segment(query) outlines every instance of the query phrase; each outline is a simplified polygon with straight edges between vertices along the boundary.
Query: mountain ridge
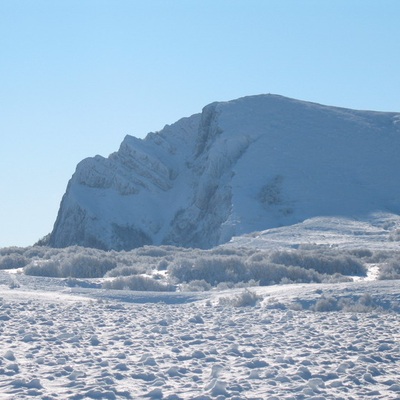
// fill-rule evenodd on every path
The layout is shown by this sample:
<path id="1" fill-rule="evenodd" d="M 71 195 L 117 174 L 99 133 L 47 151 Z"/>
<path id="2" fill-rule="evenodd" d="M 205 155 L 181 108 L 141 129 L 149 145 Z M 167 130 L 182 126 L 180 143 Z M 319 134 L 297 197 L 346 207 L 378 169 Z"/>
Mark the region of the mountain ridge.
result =
<path id="1" fill-rule="evenodd" d="M 107 158 L 97 156 L 80 161 L 68 185 L 49 242 L 53 247 L 64 247 L 75 244 L 106 249 L 126 250 L 148 244 L 170 244 L 188 247 L 209 248 L 228 241 L 234 236 L 275 227 L 294 224 L 311 217 L 330 215 L 353 216 L 381 210 L 400 213 L 400 191 L 399 186 L 400 114 L 353 110 L 290 99 L 277 95 L 256 95 L 225 102 L 214 102 L 204 107 L 202 112 L 182 119 L 158 132 L 149 133 L 143 140 L 127 135 L 118 150 Z"/>

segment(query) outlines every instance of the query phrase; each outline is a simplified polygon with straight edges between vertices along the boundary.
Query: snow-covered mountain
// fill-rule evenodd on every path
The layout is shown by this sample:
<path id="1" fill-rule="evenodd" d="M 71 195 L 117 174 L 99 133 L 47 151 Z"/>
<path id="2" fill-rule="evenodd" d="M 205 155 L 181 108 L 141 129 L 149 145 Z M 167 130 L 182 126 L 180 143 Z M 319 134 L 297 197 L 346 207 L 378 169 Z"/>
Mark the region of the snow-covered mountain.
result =
<path id="1" fill-rule="evenodd" d="M 129 249 L 147 244 L 168 244 L 206 248 L 229 241 L 233 236 L 297 223 L 309 218 L 321 216 L 365 217 L 376 211 L 400 214 L 400 114 L 343 109 L 290 99 L 275 95 L 258 95 L 227 102 L 214 103 L 205 107 L 201 113 L 182 119 L 158 132 L 148 134 L 144 140 L 126 136 L 118 151 L 105 158 L 98 156 L 81 161 L 67 187 L 50 240 L 50 245 L 60 247 L 76 244 L 107 249 Z"/>

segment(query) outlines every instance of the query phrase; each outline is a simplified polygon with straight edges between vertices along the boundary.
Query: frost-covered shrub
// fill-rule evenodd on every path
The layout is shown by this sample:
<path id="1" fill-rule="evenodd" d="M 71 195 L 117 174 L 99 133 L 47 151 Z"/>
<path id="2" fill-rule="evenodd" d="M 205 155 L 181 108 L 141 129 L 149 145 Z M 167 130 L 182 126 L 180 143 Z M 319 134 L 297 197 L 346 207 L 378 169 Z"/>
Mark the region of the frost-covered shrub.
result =
<path id="1" fill-rule="evenodd" d="M 0 256 L 14 255 L 16 254 L 23 255 L 25 251 L 25 248 L 21 247 L 12 246 L 10 247 L 0 248 Z"/>
<path id="2" fill-rule="evenodd" d="M 136 251 L 137 256 L 157 257 L 163 257 L 167 255 L 168 254 L 167 250 L 161 247 L 153 246 L 145 246 L 141 248 L 138 248 Z"/>
<path id="3" fill-rule="evenodd" d="M 149 277 L 137 276 L 131 276 L 127 277 L 119 277 L 111 281 L 108 281 L 103 284 L 103 287 L 107 289 L 125 290 L 142 291 L 170 292 L 175 291 L 175 287 L 172 285 L 158 281 Z"/>
<path id="4" fill-rule="evenodd" d="M 372 255 L 368 260 L 368 262 L 373 263 L 382 263 L 398 259 L 400 259 L 400 251 L 386 250 L 377 250 L 379 251 L 374 251 Z"/>
<path id="5" fill-rule="evenodd" d="M 366 293 L 357 298 L 343 298 L 338 301 L 338 307 L 341 311 L 348 312 L 359 313 L 363 313 L 377 311 L 383 311 L 383 309 L 376 303 L 374 299 L 369 293 Z"/>
<path id="6" fill-rule="evenodd" d="M 213 285 L 215 285 L 221 282 L 238 282 L 248 280 L 246 267 L 243 260 L 236 256 L 228 257 L 217 256 L 215 257 L 204 257 L 196 259 L 193 261 L 186 260 L 184 259 L 177 263 L 170 265 L 168 270 L 171 276 L 182 282 L 189 282 L 195 280 L 203 280 Z"/>
<path id="7" fill-rule="evenodd" d="M 171 277 L 176 278 L 180 282 L 189 282 L 195 280 L 201 280 L 203 279 L 195 276 L 200 274 L 197 274 L 192 270 L 194 270 L 194 261 L 185 259 L 177 259 L 174 263 L 170 264 L 168 268 L 168 272 Z"/>
<path id="8" fill-rule="evenodd" d="M 219 306 L 230 306 L 239 307 L 254 306 L 262 300 L 262 296 L 258 296 L 256 292 L 246 289 L 239 294 L 234 296 L 222 297 L 219 300 Z"/>
<path id="9" fill-rule="evenodd" d="M 232 248 L 220 246 L 219 247 L 213 248 L 214 249 L 204 251 L 205 254 L 215 256 L 239 256 L 237 257 L 249 256 L 254 253 L 255 250 L 246 248 Z"/>
<path id="10" fill-rule="evenodd" d="M 307 249 L 295 249 L 276 252 L 272 253 L 266 250 L 221 246 L 208 250 L 181 248 L 170 246 L 148 246 L 128 251 L 107 251 L 76 246 L 57 249 L 44 246 L 34 246 L 27 248 L 12 247 L 0 250 L 0 260 L 7 256 L 14 260 L 25 256 L 27 265 L 24 270 L 25 274 L 55 277 L 65 277 L 86 278 L 107 276 L 112 277 L 139 275 L 153 275 L 157 271 L 166 271 L 160 279 L 166 279 L 165 275 L 173 282 L 190 285 L 194 280 L 193 289 L 206 290 L 209 286 L 221 288 L 247 286 L 252 281 L 264 285 L 304 282 L 337 282 L 349 280 L 342 275 L 360 275 L 366 272 L 362 262 L 385 262 L 390 266 L 391 262 L 400 259 L 400 252 L 389 251 L 373 252 L 365 249 L 347 250 L 332 249 L 313 246 Z M 18 264 L 7 264 L 12 266 L 23 266 L 22 262 Z M 199 282 L 206 282 L 201 286 Z"/>
<path id="11" fill-rule="evenodd" d="M 256 279 L 251 279 L 245 282 L 239 282 L 235 284 L 235 288 L 241 288 L 256 287 L 260 286 L 260 282 L 255 280 Z"/>
<path id="12" fill-rule="evenodd" d="M 219 288 L 223 286 L 232 287 L 240 282 L 246 283 L 252 280 L 258 282 L 261 286 L 283 283 L 334 282 L 349 281 L 349 279 L 338 273 L 336 269 L 356 272 L 364 269 L 361 263 L 355 262 L 353 258 L 346 256 L 330 257 L 308 252 L 285 252 L 273 253 L 271 257 L 267 252 L 259 252 L 242 256 L 216 256 L 206 252 L 206 256 L 189 259 L 184 258 L 176 260 L 168 267 L 169 274 L 179 282 L 189 282 L 195 280 L 203 280 L 210 284 Z M 270 260 L 275 260 L 281 263 L 275 263 Z"/>
<path id="13" fill-rule="evenodd" d="M 314 311 L 318 312 L 322 312 L 337 311 L 338 309 L 337 299 L 333 297 L 328 297 L 322 296 L 315 304 L 313 308 Z"/>
<path id="14" fill-rule="evenodd" d="M 8 255 L 0 256 L 0 269 L 8 269 L 21 268 L 25 266 L 25 265 L 29 263 L 29 259 L 17 253 L 16 253 Z"/>
<path id="15" fill-rule="evenodd" d="M 336 274 L 330 275 L 326 274 L 322 275 L 321 283 L 337 283 L 352 282 L 353 280 L 351 277 L 345 276 L 338 273 L 334 273 Z"/>
<path id="16" fill-rule="evenodd" d="M 235 284 L 232 282 L 220 282 L 216 287 L 217 290 L 220 291 L 231 289 L 235 288 Z"/>
<path id="17" fill-rule="evenodd" d="M 163 259 L 159 261 L 157 265 L 157 270 L 160 271 L 164 271 L 168 269 L 169 263 L 166 259 Z"/>
<path id="18" fill-rule="evenodd" d="M 309 282 L 321 282 L 322 276 L 313 270 L 308 270 L 298 267 L 281 265 L 265 262 L 253 262 L 248 264 L 249 274 L 250 277 L 255 280 L 262 286 L 270 285 L 278 283 L 284 283 L 288 281 L 299 283 L 302 282 L 308 283 Z"/>
<path id="19" fill-rule="evenodd" d="M 318 272 L 324 274 L 329 274 L 340 273 L 344 275 L 366 275 L 366 269 L 362 262 L 351 256 L 339 254 L 331 254 L 320 251 L 319 252 L 313 251 L 280 251 L 272 254 L 270 258 L 273 263 L 287 265 L 296 266 L 307 269 L 313 269 Z"/>
<path id="20" fill-rule="evenodd" d="M 97 283 L 91 282 L 89 281 L 76 278 L 73 278 L 69 277 L 64 281 L 67 286 L 72 287 L 92 288 L 101 288 L 101 285 Z"/>
<path id="21" fill-rule="evenodd" d="M 58 259 L 64 255 L 65 253 L 65 249 L 51 248 L 46 248 L 46 252 L 45 253 L 41 259 L 44 260 L 44 259 L 48 260 L 53 259 Z"/>
<path id="22" fill-rule="evenodd" d="M 264 261 L 269 260 L 264 253 L 258 252 L 254 254 L 253 254 L 248 258 L 247 262 L 266 262 Z"/>
<path id="23" fill-rule="evenodd" d="M 378 279 L 383 280 L 389 280 L 400 279 L 400 258 L 396 260 L 391 260 L 383 265 L 380 269 Z"/>
<path id="24" fill-rule="evenodd" d="M 24 268 L 24 272 L 26 275 L 35 276 L 57 277 L 61 277 L 60 272 L 60 262 L 57 260 L 49 260 L 45 261 L 37 262 L 39 261 L 34 261 L 29 264 Z"/>
<path id="25" fill-rule="evenodd" d="M 116 267 L 115 261 L 109 259 L 104 257 L 99 258 L 99 257 L 82 254 L 78 254 L 66 259 L 61 262 L 60 269 L 60 273 L 61 277 L 89 278 L 95 278 L 104 276 L 106 272 Z"/>
<path id="26" fill-rule="evenodd" d="M 258 295 L 253 291 L 246 289 L 245 290 L 234 298 L 233 305 L 237 307 L 254 306 L 260 301 L 262 300 L 262 296 Z"/>
<path id="27" fill-rule="evenodd" d="M 348 254 L 360 259 L 367 258 L 369 258 L 373 256 L 373 252 L 371 250 L 363 248 L 361 248 L 357 249 L 347 250 L 347 254 Z"/>
<path id="28" fill-rule="evenodd" d="M 180 290 L 186 292 L 193 292 L 208 291 L 212 289 L 212 287 L 209 283 L 204 280 L 194 280 L 187 283 L 185 283 L 180 286 Z"/>
<path id="29" fill-rule="evenodd" d="M 91 251 L 79 251 L 75 254 L 68 251 L 66 252 L 60 252 L 54 256 L 49 260 L 34 260 L 24 268 L 25 275 L 43 276 L 65 278 L 71 277 L 78 278 L 90 278 L 103 277 L 106 272 L 116 267 L 116 262 L 106 257 Z"/>
<path id="30" fill-rule="evenodd" d="M 33 247 L 28 247 L 24 253 L 23 253 L 25 257 L 31 259 L 35 259 L 39 258 L 40 259 L 45 258 L 49 250 L 49 248 L 48 247 L 40 246 L 31 246 Z"/>
<path id="31" fill-rule="evenodd" d="M 313 304 L 309 305 L 309 307 L 312 311 L 321 312 L 327 312 L 336 311 L 356 313 L 378 312 L 389 311 L 393 311 L 398 312 L 396 305 L 391 302 L 385 305 L 380 303 L 368 293 L 365 293 L 360 296 L 350 296 L 338 298 L 323 295 Z"/>
<path id="32" fill-rule="evenodd" d="M 256 281 L 252 279 L 249 279 L 251 280 L 245 282 L 243 281 L 235 283 L 231 282 L 220 282 L 216 287 L 217 290 L 222 291 L 222 290 L 247 288 L 252 287 L 256 287 L 260 286 L 258 281 Z"/>

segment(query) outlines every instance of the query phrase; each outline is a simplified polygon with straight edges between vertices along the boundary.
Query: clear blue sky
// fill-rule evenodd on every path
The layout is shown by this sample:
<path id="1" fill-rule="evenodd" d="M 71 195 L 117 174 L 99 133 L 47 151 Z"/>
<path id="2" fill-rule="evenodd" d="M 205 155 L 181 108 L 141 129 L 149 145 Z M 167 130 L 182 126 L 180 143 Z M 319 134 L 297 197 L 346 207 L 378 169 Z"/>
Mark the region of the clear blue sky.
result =
<path id="1" fill-rule="evenodd" d="M 84 158 L 99 154 L 106 156 L 115 151 L 126 134 L 141 137 L 181 118 L 201 111 L 203 106 L 213 101 L 228 100 L 252 94 L 272 93 L 329 105 L 385 111 L 400 111 L 400 1 L 396 0 L 308 0 L 45 0 L 0 0 L 0 247 L 29 245 L 51 231 L 62 196 L 78 162 Z"/>

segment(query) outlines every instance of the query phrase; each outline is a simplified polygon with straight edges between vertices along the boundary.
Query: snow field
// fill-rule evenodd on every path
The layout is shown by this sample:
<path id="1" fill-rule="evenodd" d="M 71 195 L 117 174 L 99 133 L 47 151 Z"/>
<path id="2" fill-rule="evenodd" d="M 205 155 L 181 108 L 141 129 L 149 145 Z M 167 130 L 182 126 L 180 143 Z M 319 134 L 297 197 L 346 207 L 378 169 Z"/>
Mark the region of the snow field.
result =
<path id="1" fill-rule="evenodd" d="M 126 296 L 123 301 L 114 297 L 114 292 L 95 289 L 79 289 L 40 291 L 27 285 L 16 291 L 4 285 L 0 286 L 0 399 L 38 398 L 43 399 L 136 399 L 145 398 L 162 399 L 348 399 L 353 398 L 398 399 L 400 395 L 400 351 L 399 313 L 393 312 L 400 297 L 399 281 L 379 282 L 311 285 L 286 285 L 251 289 L 251 293 L 256 293 L 258 302 L 246 307 L 236 300 L 246 298 L 242 290 L 204 293 L 174 300 L 179 294 L 148 294 L 147 302 L 144 293 L 118 291 Z M 323 297 L 359 297 L 367 292 L 387 307 L 372 307 L 363 312 L 314 312 L 315 306 Z"/>
<path id="2" fill-rule="evenodd" d="M 61 250 L 42 247 L 3 249 L 1 254 L 4 271 L 0 271 L 0 399 L 202 399 L 400 399 L 400 288 L 398 280 L 375 280 L 384 270 L 390 279 L 399 275 L 398 258 L 399 217 L 393 214 L 376 214 L 367 221 L 334 217 L 314 218 L 292 226 L 273 229 L 236 238 L 222 247 L 203 253 L 191 249 L 145 247 L 136 251 L 107 254 L 98 250 L 74 247 Z M 313 283 L 284 284 L 234 289 L 225 278 L 215 287 L 204 281 L 188 281 L 175 286 L 181 291 L 204 287 L 202 292 L 142 292 L 106 289 L 100 283 L 122 278 L 155 276 L 150 289 L 167 279 L 180 257 L 197 263 L 213 259 L 212 269 L 206 262 L 198 265 L 212 284 L 217 275 L 229 270 L 231 255 L 267 262 L 270 256 L 280 263 L 310 264 L 326 269 L 331 262 L 348 272 L 346 257 L 351 256 L 368 269 L 367 275 Z M 78 278 L 31 276 L 23 274 L 33 267 L 38 271 L 47 262 L 57 272 L 61 264 L 78 273 Z M 106 278 L 100 278 L 114 263 L 117 268 Z M 189 262 L 182 272 L 189 273 L 193 265 Z"/>

